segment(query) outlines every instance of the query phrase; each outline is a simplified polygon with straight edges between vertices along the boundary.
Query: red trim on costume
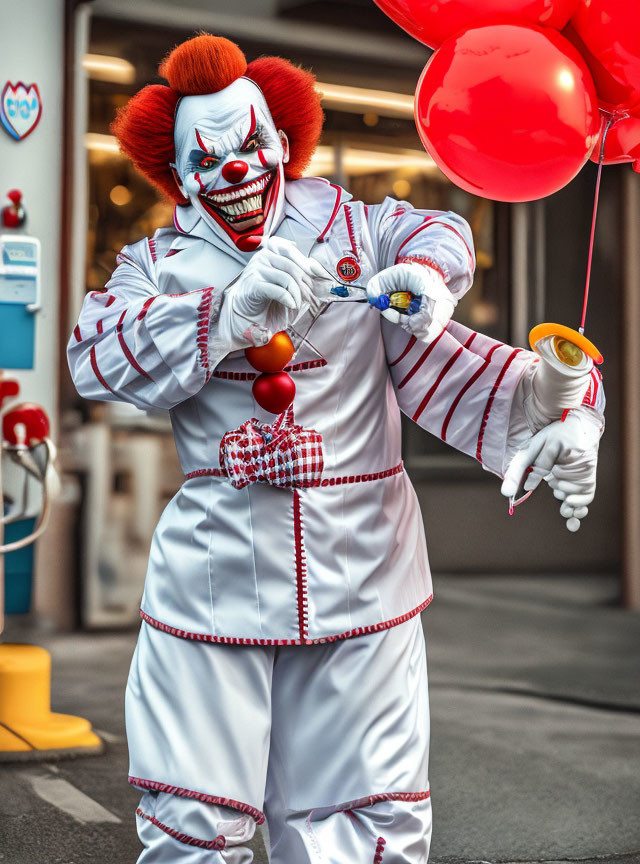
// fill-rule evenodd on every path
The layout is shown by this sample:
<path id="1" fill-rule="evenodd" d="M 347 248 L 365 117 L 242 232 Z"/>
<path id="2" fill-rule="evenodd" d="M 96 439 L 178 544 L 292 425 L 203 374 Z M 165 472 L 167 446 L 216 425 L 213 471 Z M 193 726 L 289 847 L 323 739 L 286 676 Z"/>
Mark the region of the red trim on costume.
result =
<path id="1" fill-rule="evenodd" d="M 409 339 L 406 346 L 401 353 L 395 360 L 388 364 L 390 368 L 396 365 L 406 356 L 417 341 L 416 337 L 412 335 Z"/>
<path id="2" fill-rule="evenodd" d="M 398 389 L 402 389 L 416 373 L 426 360 L 446 331 L 444 328 L 440 333 L 429 345 L 411 369 L 403 379 L 398 386 Z"/>
<path id="3" fill-rule="evenodd" d="M 116 326 L 116 331 L 119 343 L 127 360 L 134 369 L 145 378 L 151 380 L 151 376 L 140 366 L 126 343 L 122 330 L 123 330 L 123 323 L 128 310 L 124 310 Z"/>
<path id="4" fill-rule="evenodd" d="M 352 251 L 357 260 L 358 256 L 355 233 L 351 208 L 348 204 L 345 204 L 344 209 L 346 224 Z"/>
<path id="5" fill-rule="evenodd" d="M 209 365 L 208 350 L 210 320 L 212 300 L 213 288 L 204 289 L 202 299 L 198 306 L 197 333 L 197 342 L 199 353 L 199 361 L 206 374 L 207 383 L 211 377 L 211 373 Z"/>
<path id="6" fill-rule="evenodd" d="M 89 294 L 92 299 L 101 298 L 106 298 L 105 308 L 111 306 L 115 301 L 115 297 L 112 295 L 103 291 L 94 291 Z"/>
<path id="7" fill-rule="evenodd" d="M 218 378 L 223 380 L 246 381 L 253 381 L 260 373 L 254 372 L 240 371 L 236 372 L 227 370 L 215 370 L 212 377 Z M 316 360 L 305 361 L 289 365 L 284 367 L 283 371 L 288 372 L 295 372 L 324 367 L 328 364 L 325 358 L 315 359 Z"/>
<path id="8" fill-rule="evenodd" d="M 140 616 L 147 624 L 176 637 L 217 644 L 289 646 L 332 643 L 337 641 L 386 630 L 404 623 L 422 612 L 429 606 L 433 599 L 431 594 L 423 603 L 403 615 L 372 625 L 357 628 L 338 634 L 312 639 L 307 638 L 303 641 L 297 638 L 289 639 L 250 638 L 217 636 L 186 631 L 171 626 L 151 617 L 141 609 Z M 370 796 L 382 800 L 395 800 L 388 797 Z M 404 798 L 398 800 L 420 800 Z M 423 794 L 421 793 L 405 793 L 409 794 Z"/>
<path id="9" fill-rule="evenodd" d="M 82 339 L 81 332 L 78 324 L 74 329 L 73 334 L 75 338 L 78 343 L 82 341 Z"/>
<path id="10" fill-rule="evenodd" d="M 463 348 L 469 349 L 473 343 L 477 334 L 476 332 L 473 332 L 464 344 Z"/>
<path id="11" fill-rule="evenodd" d="M 177 217 L 178 204 L 174 207 L 173 216 L 173 220 L 175 228 L 181 233 L 188 233 L 183 230 L 179 224 Z"/>
<path id="12" fill-rule="evenodd" d="M 99 319 L 96 326 L 96 331 L 99 336 L 103 333 L 103 319 Z"/>
<path id="13" fill-rule="evenodd" d="M 473 374 L 462 387 L 452 402 L 444 421 L 441 431 L 441 437 L 443 441 L 446 441 L 448 427 L 455 411 L 462 398 L 467 391 L 484 372 L 490 364 L 491 357 L 500 345 L 495 345 L 489 351 L 483 363 Z"/>
<path id="14" fill-rule="evenodd" d="M 149 251 L 153 262 L 155 263 L 157 261 L 157 257 L 156 240 L 153 238 L 147 238 L 148 240 Z"/>
<path id="15" fill-rule="evenodd" d="M 420 792 L 396 793 L 378 793 L 348 802 L 339 806 L 338 811 L 349 811 L 375 805 L 377 803 L 387 801 L 401 801 L 416 802 L 430 799 L 431 795 L 430 790 Z"/>
<path id="16" fill-rule="evenodd" d="M 496 394 L 508 369 L 518 353 L 524 349 L 517 348 L 509 356 L 501 370 L 494 384 L 486 404 L 480 428 L 477 445 L 476 455 L 476 459 L 482 463 L 482 450 L 484 434 Z"/>
<path id="17" fill-rule="evenodd" d="M 336 198 L 331 216 L 327 224 L 321 233 L 317 238 L 316 242 L 320 243 L 324 241 L 325 236 L 333 223 L 337 215 L 341 199 L 342 189 L 335 184 L 328 182 L 330 186 L 336 190 Z"/>
<path id="18" fill-rule="evenodd" d="M 437 220 L 433 220 L 432 224 L 437 224 L 441 225 L 456 235 L 463 243 L 468 254 L 469 259 L 469 263 L 471 271 L 473 271 L 474 265 L 474 260 L 473 255 L 466 241 L 460 232 L 448 223 Z"/>
<path id="19" fill-rule="evenodd" d="M 172 828 L 161 822 L 154 817 L 144 812 L 141 808 L 137 808 L 136 815 L 150 822 L 164 832 L 175 839 L 187 845 L 194 846 L 210 850 L 223 850 L 227 844 L 224 835 L 218 835 L 214 840 L 208 841 L 196 838 Z"/>
<path id="20" fill-rule="evenodd" d="M 298 489 L 293 490 L 293 513 L 295 548 L 296 582 L 297 588 L 297 602 L 299 637 L 301 643 L 307 643 L 308 610 L 306 556 L 304 544 L 302 509 Z"/>
<path id="21" fill-rule="evenodd" d="M 454 364 L 464 349 L 461 345 L 449 359 L 440 372 L 431 388 L 428 391 L 415 412 L 412 419 L 416 422 L 423 412 L 439 386 L 443 379 Z"/>
<path id="22" fill-rule="evenodd" d="M 400 253 L 409 241 L 421 231 L 429 225 L 433 218 L 434 217 L 425 217 L 422 223 L 407 236 L 403 241 L 398 249 L 394 263 L 398 264 L 398 260 L 400 257 Z"/>
<path id="23" fill-rule="evenodd" d="M 137 320 L 143 320 L 147 313 L 150 306 L 160 295 L 159 294 L 151 297 L 145 301 L 137 317 Z"/>
<path id="24" fill-rule="evenodd" d="M 570 409 L 564 409 L 561 418 L 561 422 L 563 422 L 564 423 L 569 415 L 570 411 Z"/>
<path id="25" fill-rule="evenodd" d="M 325 477 L 310 486 L 323 487 L 374 481 L 391 477 L 403 472 L 404 469 L 402 461 L 399 464 L 391 468 L 376 472 L 356 475 L 346 475 L 335 477 Z M 185 480 L 192 479 L 203 476 L 224 477 L 229 476 L 224 468 L 204 468 L 190 472 L 185 475 Z"/>
<path id="26" fill-rule="evenodd" d="M 265 820 L 264 813 L 253 806 L 231 799 L 194 791 L 146 779 L 130 776 L 127 781 L 132 785 L 144 789 L 167 793 L 208 803 L 229 807 L 252 816 L 258 825 L 263 824 Z"/>
<path id="27" fill-rule="evenodd" d="M 166 253 L 165 257 L 170 257 L 175 255 L 182 251 L 181 249 L 171 249 Z"/>
<path id="28" fill-rule="evenodd" d="M 98 366 L 96 354 L 96 348 L 94 345 L 90 350 L 90 360 L 93 371 L 97 379 L 103 387 L 114 395 L 116 395 L 112 389 L 107 383 L 100 371 Z"/>
<path id="29" fill-rule="evenodd" d="M 407 255 L 395 260 L 397 264 L 408 263 L 415 263 L 422 266 L 426 266 L 438 272 L 444 281 L 446 281 L 445 273 L 442 269 L 432 258 L 421 255 Z"/>
<path id="30" fill-rule="evenodd" d="M 383 837 L 379 837 L 377 841 L 375 854 L 373 860 L 373 864 L 382 864 L 383 860 L 383 854 L 386 841 Z"/>

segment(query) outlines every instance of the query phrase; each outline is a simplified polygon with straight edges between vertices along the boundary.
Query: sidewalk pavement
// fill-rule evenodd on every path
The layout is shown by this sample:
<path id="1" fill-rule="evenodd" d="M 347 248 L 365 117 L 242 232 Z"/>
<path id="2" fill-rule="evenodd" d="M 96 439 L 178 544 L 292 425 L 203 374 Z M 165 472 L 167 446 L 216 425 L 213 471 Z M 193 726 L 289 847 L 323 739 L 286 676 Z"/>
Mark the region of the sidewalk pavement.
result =
<path id="1" fill-rule="evenodd" d="M 434 812 L 432 864 L 466 864 L 482 862 L 584 862 L 640 864 L 640 615 L 621 610 L 616 604 L 615 584 L 604 578 L 467 578 L 443 576 L 436 580 L 436 600 L 423 616 L 429 656 L 432 718 L 432 751 L 430 773 Z M 134 864 L 139 851 L 134 822 L 138 793 L 126 785 L 127 758 L 123 724 L 124 685 L 136 634 L 79 634 L 47 636 L 19 631 L 9 621 L 5 641 L 36 641 L 53 652 L 53 709 L 88 716 L 107 742 L 105 755 L 55 763 L 0 765 L 0 864 Z M 260 837 L 255 837 L 256 864 L 267 864 Z"/>

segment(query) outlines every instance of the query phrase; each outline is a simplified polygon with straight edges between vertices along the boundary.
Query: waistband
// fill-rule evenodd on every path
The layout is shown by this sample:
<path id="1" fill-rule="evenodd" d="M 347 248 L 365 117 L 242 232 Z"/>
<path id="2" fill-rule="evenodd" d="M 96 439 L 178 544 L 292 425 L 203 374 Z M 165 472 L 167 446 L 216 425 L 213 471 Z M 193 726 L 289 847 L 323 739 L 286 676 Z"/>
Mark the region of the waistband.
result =
<path id="1" fill-rule="evenodd" d="M 333 477 L 324 477 L 313 483 L 308 485 L 319 487 L 326 487 L 357 483 L 368 482 L 385 479 L 402 473 L 405 470 L 402 461 L 395 466 L 381 471 L 354 475 L 348 475 Z M 184 475 L 185 481 L 192 479 L 203 477 L 209 477 L 224 478 L 228 477 L 228 473 L 224 468 L 219 467 L 215 468 L 206 468 L 195 470 Z"/>

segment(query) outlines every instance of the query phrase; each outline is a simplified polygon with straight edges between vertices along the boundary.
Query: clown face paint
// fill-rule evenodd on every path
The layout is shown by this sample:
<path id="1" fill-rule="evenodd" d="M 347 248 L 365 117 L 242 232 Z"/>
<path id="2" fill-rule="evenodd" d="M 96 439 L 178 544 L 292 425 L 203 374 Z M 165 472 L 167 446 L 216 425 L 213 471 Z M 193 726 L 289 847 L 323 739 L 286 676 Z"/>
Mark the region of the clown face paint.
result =
<path id="1" fill-rule="evenodd" d="M 224 242 L 246 252 L 256 250 L 262 239 L 274 231 L 281 220 L 284 202 L 284 185 L 283 162 L 288 159 L 288 144 L 285 136 L 276 130 L 265 100 L 259 88 L 247 78 L 240 78 L 218 93 L 184 97 L 180 100 L 176 114 L 174 133 L 176 155 L 175 172 L 183 190 L 200 216 Z"/>

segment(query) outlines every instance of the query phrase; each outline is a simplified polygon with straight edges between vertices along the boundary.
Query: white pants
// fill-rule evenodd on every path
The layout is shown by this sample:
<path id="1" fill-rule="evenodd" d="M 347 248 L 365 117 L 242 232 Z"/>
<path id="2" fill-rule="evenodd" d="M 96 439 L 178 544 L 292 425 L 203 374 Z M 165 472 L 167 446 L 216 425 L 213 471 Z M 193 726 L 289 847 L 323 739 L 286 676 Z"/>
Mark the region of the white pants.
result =
<path id="1" fill-rule="evenodd" d="M 144 848 L 138 864 L 249 864 L 253 859 L 247 842 L 266 817 L 273 864 L 426 864 L 432 823 L 427 775 L 429 727 L 426 658 L 420 618 L 415 618 L 392 629 L 331 644 L 289 647 L 216 645 L 177 638 L 143 624 L 127 687 L 126 708 L 132 783 L 144 791 L 138 811 L 138 832 Z"/>

